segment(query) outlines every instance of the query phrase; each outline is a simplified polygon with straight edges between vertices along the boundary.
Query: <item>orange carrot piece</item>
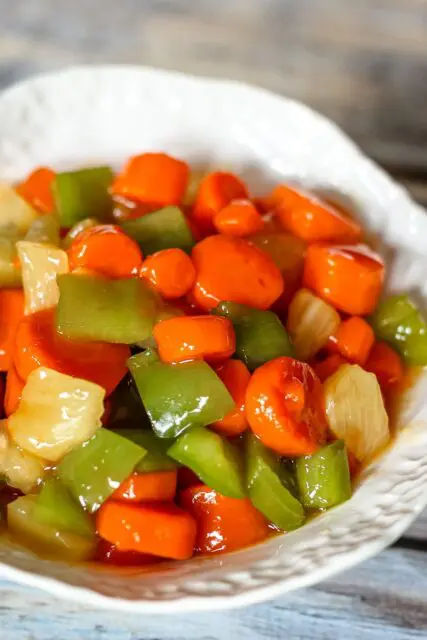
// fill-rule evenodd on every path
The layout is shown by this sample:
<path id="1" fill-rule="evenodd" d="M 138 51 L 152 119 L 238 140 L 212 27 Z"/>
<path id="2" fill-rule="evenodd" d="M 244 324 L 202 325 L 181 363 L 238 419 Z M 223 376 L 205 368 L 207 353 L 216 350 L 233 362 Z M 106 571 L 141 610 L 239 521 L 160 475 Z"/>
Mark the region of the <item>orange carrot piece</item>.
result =
<path id="1" fill-rule="evenodd" d="M 40 167 L 32 172 L 27 178 L 16 187 L 17 193 L 36 209 L 43 213 L 51 213 L 54 209 L 54 203 L 51 191 L 51 185 L 55 177 L 55 172 L 48 168 L 44 167 Z"/>
<path id="2" fill-rule="evenodd" d="M 164 153 L 146 153 L 131 158 L 123 170 L 114 181 L 111 190 L 113 196 L 121 195 L 159 208 L 171 205 L 179 205 L 182 201 L 186 192 L 189 175 L 189 169 L 188 164 Z"/>
<path id="3" fill-rule="evenodd" d="M 110 278 L 124 278 L 138 275 L 142 262 L 142 255 L 138 244 L 124 233 L 120 228 L 114 225 L 96 225 L 80 233 L 73 241 L 68 251 L 70 270 L 84 268 Z"/>
<path id="4" fill-rule="evenodd" d="M 241 199 L 239 200 L 233 200 L 225 207 L 216 214 L 213 219 L 214 225 L 218 233 L 235 237 L 244 237 L 261 231 L 264 227 L 264 223 L 262 218 L 255 206 L 249 199 Z"/>
<path id="5" fill-rule="evenodd" d="M 309 365 L 286 357 L 281 357 L 270 361 L 256 369 L 251 378 L 246 393 L 246 416 L 251 429 L 264 445 L 284 456 L 294 457 L 312 454 L 326 439 L 327 427 L 321 383 Z"/>
<path id="6" fill-rule="evenodd" d="M 177 484 L 177 470 L 162 471 L 143 473 L 136 473 L 127 478 L 113 494 L 111 499 L 121 502 L 130 502 L 134 503 L 152 501 L 172 501 L 175 496 Z"/>
<path id="7" fill-rule="evenodd" d="M 154 287 L 164 298 L 169 299 L 179 298 L 187 294 L 193 286 L 196 274 L 194 266 L 190 257 L 180 249 L 176 248 L 162 250 L 147 257 L 142 264 L 140 271 L 140 276 L 151 282 Z"/>
<path id="8" fill-rule="evenodd" d="M 7 371 L 11 368 L 17 328 L 19 324 L 24 316 L 24 295 L 22 289 L 0 289 L 0 371 Z"/>
<path id="9" fill-rule="evenodd" d="M 162 361 L 168 363 L 173 363 L 205 358 L 206 360 L 213 361 L 228 359 L 235 352 L 235 335 L 232 323 L 229 319 L 217 316 L 199 315 L 201 316 L 184 316 L 174 317 L 157 323 L 153 330 L 153 335 L 157 344 L 159 356 Z"/>
<path id="10" fill-rule="evenodd" d="M 233 436 L 241 434 L 247 429 L 248 425 L 245 414 L 245 397 L 247 388 L 251 375 L 249 371 L 243 362 L 239 360 L 227 360 L 225 363 L 216 368 L 216 372 L 229 391 L 236 405 L 236 407 L 226 415 L 223 419 L 213 423 L 211 426 L 212 429 L 227 436 Z"/>
<path id="11" fill-rule="evenodd" d="M 113 544 L 121 551 L 135 551 L 171 559 L 184 560 L 192 556 L 197 532 L 195 519 L 185 511 L 173 504 L 163 503 L 141 504 L 126 504 L 109 500 L 102 505 L 97 515 L 97 523 L 98 535 Z"/>
<path id="12" fill-rule="evenodd" d="M 193 299 L 200 308 L 208 310 L 217 306 L 219 302 L 224 300 L 242 303 L 260 309 L 268 309 L 282 294 L 284 287 L 283 279 L 280 271 L 270 256 L 246 240 L 217 235 L 206 238 L 194 247 L 192 253 L 193 262 L 196 269 L 196 282 L 192 292 Z"/>
<path id="13" fill-rule="evenodd" d="M 341 323 L 335 335 L 337 348 L 340 354 L 349 361 L 363 366 L 367 360 L 375 341 L 375 337 L 373 329 L 364 319 L 357 316 L 352 316 Z"/>
<path id="14" fill-rule="evenodd" d="M 375 374 L 382 389 L 386 389 L 402 380 L 404 375 L 403 366 L 399 355 L 395 352 L 391 346 L 384 342 L 376 342 L 373 347 L 364 368 L 369 371 Z"/>
<path id="15" fill-rule="evenodd" d="M 306 256 L 303 279 L 304 286 L 311 289 L 321 297 L 341 311 L 350 315 L 367 315 L 373 312 L 377 304 L 381 291 L 384 278 L 384 266 L 380 258 L 362 246 L 349 247 L 320 245 L 309 245 Z"/>
<path id="16" fill-rule="evenodd" d="M 206 235 L 215 231 L 213 220 L 214 216 L 225 207 L 233 200 L 238 199 L 244 199 L 248 198 L 248 192 L 245 184 L 236 176 L 230 173 L 222 172 L 214 172 L 205 176 L 200 183 L 193 208 L 192 215 L 199 229 Z"/>
<path id="17" fill-rule="evenodd" d="M 361 228 L 359 224 L 333 206 L 322 201 L 312 194 L 298 190 L 288 186 L 282 185 L 276 193 L 276 210 L 284 228 L 308 243 L 327 241 L 347 243 L 357 243 L 361 237 Z"/>
<path id="18" fill-rule="evenodd" d="M 25 383 L 19 376 L 14 366 L 12 366 L 7 373 L 4 403 L 4 410 L 7 417 L 16 411 L 20 402 Z"/>
<path id="19" fill-rule="evenodd" d="M 252 504 L 249 499 L 238 499 L 226 497 L 205 485 L 201 484 L 184 489 L 180 495 L 180 505 L 194 517 L 197 523 L 197 537 L 195 549 L 196 553 L 220 553 L 240 549 L 264 540 L 270 533 L 269 525 L 265 518 Z"/>
<path id="20" fill-rule="evenodd" d="M 313 364 L 312 367 L 316 375 L 317 375 L 321 382 L 323 382 L 333 374 L 342 365 L 348 363 L 346 359 L 339 354 L 331 354 L 321 361 Z"/>
<path id="21" fill-rule="evenodd" d="M 41 366 L 47 367 L 63 373 L 91 381 L 105 388 L 107 396 L 111 393 L 127 372 L 126 362 L 130 355 L 129 347 L 125 345 L 112 344 L 100 342 L 81 342 L 68 340 L 56 332 L 53 308 L 24 317 L 17 329 L 15 342 L 14 363 L 20 377 L 25 381 L 33 370 Z"/>

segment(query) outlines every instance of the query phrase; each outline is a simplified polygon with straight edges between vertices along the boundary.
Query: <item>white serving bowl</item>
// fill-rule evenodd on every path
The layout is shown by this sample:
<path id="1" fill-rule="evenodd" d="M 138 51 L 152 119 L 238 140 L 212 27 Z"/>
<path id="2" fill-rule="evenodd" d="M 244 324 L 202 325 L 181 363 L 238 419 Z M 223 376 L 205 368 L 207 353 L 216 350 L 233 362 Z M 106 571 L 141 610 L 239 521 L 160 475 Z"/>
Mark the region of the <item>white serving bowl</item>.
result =
<path id="1" fill-rule="evenodd" d="M 193 162 L 233 168 L 247 179 L 254 192 L 282 179 L 296 179 L 310 186 L 344 194 L 356 205 L 363 223 L 377 238 L 388 263 L 388 290 L 412 291 L 424 304 L 427 300 L 427 215 L 379 168 L 365 157 L 336 126 L 301 104 L 258 89 L 226 81 L 197 78 L 137 67 L 82 67 L 39 77 L 11 88 L 0 96 L 0 179 L 16 181 L 37 165 L 46 164 L 60 169 L 103 161 L 117 165 L 132 154 L 146 150 L 164 150 Z M 396 539 L 427 504 L 427 377 L 422 375 L 407 396 L 399 418 L 399 433 L 388 452 L 367 469 L 352 499 L 291 534 L 280 536 L 252 548 L 223 556 L 168 564 L 155 571 L 113 570 L 41 559 L 30 553 L 0 542 L 0 577 L 39 588 L 90 606 L 144 613 L 164 613 L 233 607 L 258 602 L 316 582 L 374 555 Z"/>

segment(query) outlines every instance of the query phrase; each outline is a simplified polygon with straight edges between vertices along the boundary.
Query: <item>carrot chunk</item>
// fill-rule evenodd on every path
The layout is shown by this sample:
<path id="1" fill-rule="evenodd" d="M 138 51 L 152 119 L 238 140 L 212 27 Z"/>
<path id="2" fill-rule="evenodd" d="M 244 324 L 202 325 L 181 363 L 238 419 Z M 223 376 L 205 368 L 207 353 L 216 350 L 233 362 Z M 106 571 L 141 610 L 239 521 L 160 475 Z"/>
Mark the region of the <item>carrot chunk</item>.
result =
<path id="1" fill-rule="evenodd" d="M 239 435 L 247 429 L 248 425 L 245 414 L 245 400 L 246 390 L 251 376 L 249 371 L 243 362 L 239 360 L 227 360 L 225 363 L 216 368 L 216 372 L 229 391 L 236 405 L 236 407 L 219 421 L 215 422 L 211 425 L 212 429 L 227 436 L 232 436 Z"/>
<path id="2" fill-rule="evenodd" d="M 255 206 L 249 199 L 241 199 L 239 200 L 233 200 L 225 207 L 214 216 L 213 221 L 216 229 L 220 234 L 236 237 L 244 237 L 261 231 L 264 227 L 264 223 L 262 218 Z"/>
<path id="3" fill-rule="evenodd" d="M 16 187 L 17 193 L 36 209 L 43 213 L 51 213 L 54 209 L 54 203 L 51 191 L 51 185 L 55 177 L 55 172 L 48 168 L 44 167 L 40 167 L 32 172 L 27 178 Z"/>
<path id="4" fill-rule="evenodd" d="M 187 254 L 180 249 L 176 248 L 162 250 L 147 257 L 143 263 L 140 272 L 140 276 L 150 281 L 154 287 L 164 298 L 169 299 L 179 298 L 187 294 L 193 286 L 195 279 L 195 269 L 191 259 Z"/>
<path id="5" fill-rule="evenodd" d="M 232 200 L 248 198 L 248 192 L 244 183 L 236 176 L 230 173 L 224 172 L 214 172 L 207 175 L 201 180 L 196 196 L 195 202 L 193 207 L 192 216 L 201 232 L 206 235 L 215 231 L 213 220 L 214 216 L 228 205 Z"/>
<path id="6" fill-rule="evenodd" d="M 161 471 L 142 473 L 136 473 L 132 475 L 122 483 L 112 496 L 113 500 L 124 502 L 165 501 L 172 501 L 175 497 L 177 482 L 177 470 L 168 470 L 166 471 Z"/>
<path id="7" fill-rule="evenodd" d="M 403 368 L 401 360 L 398 354 L 386 342 L 376 342 L 373 347 L 364 368 L 369 371 L 375 374 L 382 389 L 386 389 L 392 385 L 400 382 L 403 378 Z"/>
<path id="8" fill-rule="evenodd" d="M 336 341 L 336 346 L 340 354 L 349 361 L 363 366 L 366 362 L 375 340 L 374 332 L 370 325 L 362 318 L 356 316 L 352 316 L 341 323 L 335 335 Z"/>

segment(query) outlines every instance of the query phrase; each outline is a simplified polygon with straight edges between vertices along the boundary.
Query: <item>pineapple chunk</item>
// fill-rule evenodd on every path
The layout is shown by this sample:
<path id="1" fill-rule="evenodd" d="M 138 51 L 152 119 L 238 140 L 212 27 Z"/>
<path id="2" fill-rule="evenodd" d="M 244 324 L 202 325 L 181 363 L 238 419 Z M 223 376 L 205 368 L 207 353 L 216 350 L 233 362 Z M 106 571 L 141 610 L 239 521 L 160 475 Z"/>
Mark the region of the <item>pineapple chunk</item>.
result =
<path id="1" fill-rule="evenodd" d="M 52 462 L 56 462 L 72 449 L 90 438 L 101 425 L 101 419 L 104 409 L 103 401 L 105 394 L 104 389 L 94 383 L 66 375 L 47 368 L 40 367 L 31 373 L 23 390 L 21 401 L 17 410 L 8 420 L 11 437 L 23 450 Z"/>
<path id="2" fill-rule="evenodd" d="M 33 222 L 39 215 L 37 211 L 30 206 L 23 198 L 21 198 L 11 186 L 0 182 L 0 235 L 12 238 L 25 235 Z"/>
<path id="3" fill-rule="evenodd" d="M 289 307 L 288 313 L 287 328 L 292 339 L 295 349 L 297 357 L 302 360 L 307 361 L 317 353 L 326 343 L 329 337 L 334 335 L 340 324 L 340 317 L 337 311 L 330 305 L 306 289 L 300 289 L 293 298 Z"/>
<path id="4" fill-rule="evenodd" d="M 24 241 L 20 241 L 16 243 L 22 270 L 22 276 L 25 298 L 25 313 L 28 315 L 57 305 L 59 298 L 59 290 L 56 279 L 57 274 L 66 274 L 69 270 L 67 253 L 61 249 L 47 244 Z"/>
<path id="5" fill-rule="evenodd" d="M 344 364 L 324 382 L 325 407 L 330 429 L 337 438 L 344 440 L 347 447 L 360 462 L 370 458 L 384 448 L 390 437 L 388 418 L 379 384 L 375 375 L 364 370 L 357 365 Z"/>
<path id="6" fill-rule="evenodd" d="M 8 528 L 21 543 L 26 545 L 38 552 L 50 556 L 60 557 L 67 560 L 74 561 L 91 559 L 95 550 L 95 542 L 94 538 L 83 537 L 72 533 L 60 530 L 55 527 L 39 522 L 35 516 L 36 495 L 29 495 L 17 499 L 7 506 L 7 514 Z"/>
<path id="7" fill-rule="evenodd" d="M 40 483 L 44 475 L 45 469 L 45 464 L 41 459 L 30 454 L 19 448 L 15 443 L 10 440 L 7 431 L 6 421 L 2 421 L 0 425 L 0 474 L 5 477 L 9 485 L 18 489 L 24 493 L 28 493 Z"/>

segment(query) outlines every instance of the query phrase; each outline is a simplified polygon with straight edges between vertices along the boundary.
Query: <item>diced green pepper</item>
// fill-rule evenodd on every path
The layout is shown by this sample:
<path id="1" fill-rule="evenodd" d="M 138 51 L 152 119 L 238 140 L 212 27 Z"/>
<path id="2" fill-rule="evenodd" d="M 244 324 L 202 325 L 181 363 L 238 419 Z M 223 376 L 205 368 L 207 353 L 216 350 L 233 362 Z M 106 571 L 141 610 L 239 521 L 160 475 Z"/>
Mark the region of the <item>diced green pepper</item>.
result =
<path id="1" fill-rule="evenodd" d="M 84 276 L 72 274 L 65 274 L 57 277 L 60 293 L 60 297 L 56 312 L 57 330 L 67 338 L 85 341 L 101 341 L 115 343 L 132 344 L 146 339 L 151 333 L 161 301 L 157 293 L 144 280 L 136 278 L 110 280 L 99 276 Z"/>
<path id="2" fill-rule="evenodd" d="M 35 519 L 42 523 L 59 530 L 73 533 L 85 537 L 91 537 L 95 535 L 94 525 L 92 519 L 72 497 L 67 489 L 60 481 L 55 478 L 50 478 L 43 486 L 35 502 L 33 514 Z"/>
<path id="3" fill-rule="evenodd" d="M 238 303 L 225 301 L 220 303 L 212 312 L 213 314 L 228 317 L 232 322 L 235 330 L 236 340 L 236 356 L 242 360 L 251 371 L 268 361 L 281 356 L 294 356 L 293 348 L 285 328 L 276 314 L 271 311 L 264 311 L 252 308 Z"/>
<path id="4" fill-rule="evenodd" d="M 256 508 L 265 515 L 267 519 L 284 531 L 291 531 L 301 526 L 305 519 L 305 513 L 302 506 L 290 489 L 293 485 L 293 479 L 288 476 L 289 472 L 276 456 L 264 447 L 260 441 L 253 435 L 248 435 L 246 443 L 247 483 L 249 497 Z"/>
<path id="5" fill-rule="evenodd" d="M 234 401 L 225 386 L 211 367 L 203 361 L 196 361 L 177 364 L 165 364 L 158 361 L 147 363 L 147 356 L 142 353 L 129 358 L 128 365 L 143 403 L 151 422 L 154 431 L 159 437 L 170 438 L 175 437 L 187 429 L 194 426 L 204 426 L 221 419 L 234 407 Z"/>
<path id="6" fill-rule="evenodd" d="M 381 302 L 371 319 L 373 329 L 377 337 L 390 343 L 401 356 L 408 365 L 421 366 L 427 365 L 427 324 L 415 304 L 405 295 L 395 295 Z"/>
<path id="7" fill-rule="evenodd" d="M 180 463 L 190 468 L 208 486 L 225 496 L 235 498 L 244 498 L 246 494 L 243 462 L 240 451 L 226 439 L 208 429 L 202 427 L 192 429 L 181 435 L 169 449 L 168 454 Z"/>
<path id="8" fill-rule="evenodd" d="M 148 214 L 135 219 L 126 221 L 122 225 L 122 229 L 126 233 L 138 243 L 143 251 L 144 255 L 148 255 L 164 249 L 173 248 L 179 248 L 185 251 L 189 251 L 195 243 L 188 223 L 182 211 L 178 207 L 170 206 Z"/>
<path id="9" fill-rule="evenodd" d="M 62 245 L 64 249 L 68 249 L 71 245 L 75 238 L 82 232 L 101 223 L 95 218 L 86 218 L 79 221 L 69 230 L 65 236 L 62 241 Z"/>
<path id="10" fill-rule="evenodd" d="M 26 241 L 51 244 L 55 246 L 59 246 L 60 240 L 60 226 L 58 217 L 54 214 L 45 214 L 35 219 L 25 237 Z"/>
<path id="11" fill-rule="evenodd" d="M 351 497 L 351 481 L 346 448 L 343 441 L 339 440 L 324 447 L 312 455 L 298 458 L 295 463 L 297 481 L 302 502 L 305 507 L 316 509 L 327 509 L 346 501 Z"/>
<path id="12" fill-rule="evenodd" d="M 116 433 L 103 428 L 100 428 L 91 439 L 73 450 L 63 458 L 56 470 L 56 475 L 67 487 L 76 500 L 90 512 L 94 513 L 131 473 L 146 453 L 145 449 Z"/>
<path id="13" fill-rule="evenodd" d="M 80 220 L 89 217 L 96 217 L 104 220 L 110 216 L 112 209 L 112 200 L 108 191 L 113 179 L 113 173 L 109 167 L 104 166 L 75 171 L 58 173 L 54 179 L 51 187 L 56 209 L 59 214 L 61 226 L 69 229 Z"/>
<path id="14" fill-rule="evenodd" d="M 17 260 L 17 253 L 15 240 L 0 237 L 0 288 L 17 288 L 22 286 L 21 270 L 19 260 Z"/>
<path id="15" fill-rule="evenodd" d="M 167 470 L 174 469 L 178 466 L 176 461 L 169 457 L 167 453 L 170 446 L 170 440 L 162 439 L 155 435 L 151 430 L 122 429 L 116 432 L 146 449 L 147 453 L 135 468 L 135 472 L 141 473 Z"/>

